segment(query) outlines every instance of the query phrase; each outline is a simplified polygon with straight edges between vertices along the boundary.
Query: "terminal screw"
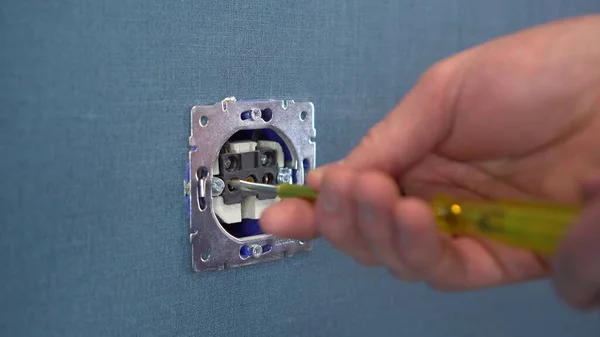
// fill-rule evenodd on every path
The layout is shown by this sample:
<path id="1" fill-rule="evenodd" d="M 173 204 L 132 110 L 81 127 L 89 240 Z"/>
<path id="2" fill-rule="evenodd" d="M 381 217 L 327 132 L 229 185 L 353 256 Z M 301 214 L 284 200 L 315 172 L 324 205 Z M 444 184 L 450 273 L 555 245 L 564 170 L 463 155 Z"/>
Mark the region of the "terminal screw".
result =
<path id="1" fill-rule="evenodd" d="M 217 177 L 212 177 L 211 180 L 211 186 L 212 194 L 213 196 L 217 196 L 221 195 L 225 187 L 225 182 L 221 179 Z"/>
<path id="2" fill-rule="evenodd" d="M 284 167 L 279 169 L 277 176 L 277 181 L 280 185 L 285 183 L 290 184 L 293 182 L 292 175 L 292 170 L 293 169 Z"/>

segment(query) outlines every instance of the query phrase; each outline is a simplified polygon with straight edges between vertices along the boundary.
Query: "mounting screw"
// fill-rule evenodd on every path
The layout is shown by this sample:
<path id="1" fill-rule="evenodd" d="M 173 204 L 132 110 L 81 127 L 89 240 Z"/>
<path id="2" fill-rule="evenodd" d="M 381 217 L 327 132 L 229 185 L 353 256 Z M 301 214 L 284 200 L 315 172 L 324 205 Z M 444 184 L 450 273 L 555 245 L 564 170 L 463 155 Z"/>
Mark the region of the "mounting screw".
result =
<path id="1" fill-rule="evenodd" d="M 262 246 L 258 245 L 259 244 L 254 244 L 249 247 L 249 250 L 253 258 L 258 258 L 263 255 L 263 250 Z"/>
<path id="2" fill-rule="evenodd" d="M 225 187 L 225 182 L 221 179 L 217 177 L 212 177 L 211 180 L 211 185 L 212 195 L 215 196 L 220 196 L 223 191 Z"/>
<path id="3" fill-rule="evenodd" d="M 280 184 L 286 183 L 290 184 L 293 182 L 292 175 L 292 169 L 290 168 L 284 167 L 279 169 L 277 176 L 277 182 Z"/>
<path id="4" fill-rule="evenodd" d="M 253 121 L 257 121 L 257 120 L 261 119 L 262 113 L 260 109 L 257 109 L 255 108 L 250 111 L 250 117 Z"/>

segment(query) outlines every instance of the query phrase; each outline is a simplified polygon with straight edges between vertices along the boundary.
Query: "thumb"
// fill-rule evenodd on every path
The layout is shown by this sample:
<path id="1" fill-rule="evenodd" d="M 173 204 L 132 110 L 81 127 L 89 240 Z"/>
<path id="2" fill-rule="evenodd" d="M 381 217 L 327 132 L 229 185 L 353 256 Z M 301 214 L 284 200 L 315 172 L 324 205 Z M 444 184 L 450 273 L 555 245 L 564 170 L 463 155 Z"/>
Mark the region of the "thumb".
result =
<path id="1" fill-rule="evenodd" d="M 382 120 L 372 127 L 356 148 L 352 150 L 342 162 L 343 164 L 359 170 L 377 170 L 391 175 L 406 171 L 431 151 L 448 136 L 452 123 L 454 102 L 458 93 L 460 77 L 458 69 L 459 61 L 454 59 L 449 59 L 435 65 L 422 75 L 416 84 L 399 104 Z M 319 186 L 325 167 L 321 167 L 309 174 L 308 183 L 313 186 Z"/>

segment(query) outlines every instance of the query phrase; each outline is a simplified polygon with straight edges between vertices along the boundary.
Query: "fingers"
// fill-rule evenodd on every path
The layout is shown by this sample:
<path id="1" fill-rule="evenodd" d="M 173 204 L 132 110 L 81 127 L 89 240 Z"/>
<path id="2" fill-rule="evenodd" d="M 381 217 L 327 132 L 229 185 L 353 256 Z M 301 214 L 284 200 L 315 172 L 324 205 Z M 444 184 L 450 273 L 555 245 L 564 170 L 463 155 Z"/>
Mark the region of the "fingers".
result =
<path id="1" fill-rule="evenodd" d="M 300 240 L 311 240 L 321 235 L 320 234 L 316 224 L 315 210 L 313 206 L 306 201 L 299 199 L 286 199 L 266 209 L 261 216 L 260 224 L 263 231 L 267 233 L 281 237 L 292 238 Z M 319 190 L 325 169 L 333 164 L 314 171 L 310 172 L 307 179 L 307 184 L 315 189 Z"/>
<path id="2" fill-rule="evenodd" d="M 394 180 L 390 177 L 378 172 L 365 172 L 359 176 L 359 178 L 355 183 L 355 187 L 353 195 L 358 207 L 358 225 L 359 229 L 366 241 L 368 248 L 377 260 L 383 264 L 396 276 L 404 280 L 410 281 L 414 279 L 400 257 L 398 242 L 398 232 L 395 224 L 393 211 L 399 197 L 399 191 Z"/>
<path id="3" fill-rule="evenodd" d="M 600 305 L 600 193 L 596 193 L 596 197 L 590 202 L 579 219 L 565 239 L 557 255 L 554 272 L 554 284 L 559 295 L 571 306 L 582 309 L 589 309 Z"/>
<path id="4" fill-rule="evenodd" d="M 397 234 L 394 239 L 397 255 L 403 262 L 412 280 L 418 280 L 429 281 L 436 276 L 435 272 L 439 267 L 443 261 L 442 250 L 442 241 L 439 236 L 435 224 L 435 220 L 429 205 L 419 199 L 411 198 L 407 198 L 396 202 L 393 210 L 394 222 Z"/>
<path id="5" fill-rule="evenodd" d="M 470 289 L 478 289 L 538 278 L 547 273 L 545 269 L 534 256 L 529 253 L 510 249 L 500 244 L 496 244 L 468 237 L 455 238 L 439 235 L 434 216 L 429 205 L 420 199 L 412 198 L 404 198 L 397 201 L 394 209 L 395 225 L 398 231 L 397 242 L 398 258 L 403 262 L 405 270 L 402 275 L 407 275 L 411 280 L 422 280 L 435 289 L 443 291 L 458 291 Z"/>
<path id="6" fill-rule="evenodd" d="M 320 195 L 314 207 L 301 200 L 285 200 L 264 211 L 261 221 L 264 231 L 283 237 L 290 237 L 307 240 L 321 235 L 336 248 L 366 266 L 384 266 L 400 279 L 411 282 L 422 281 L 439 290 L 450 291 L 480 288 L 536 278 L 548 272 L 534 256 L 526 252 L 513 251 L 505 247 L 467 237 L 455 239 L 438 234 L 435 218 L 430 205 L 421 199 L 400 196 L 397 185 L 391 176 L 377 171 L 360 171 L 338 164 L 323 168 L 323 177 L 318 187 Z"/>
<path id="7" fill-rule="evenodd" d="M 288 199 L 270 207 L 264 211 L 261 217 L 261 227 L 265 232 L 278 236 L 306 240 L 312 239 L 321 235 L 337 249 L 349 255 L 365 266 L 375 266 L 379 264 L 378 260 L 369 248 L 365 238 L 358 227 L 357 214 L 357 203 L 353 195 L 360 177 L 356 171 L 345 168 L 340 165 L 332 165 L 321 171 L 324 177 L 317 182 L 313 181 L 311 185 L 319 190 L 319 198 L 314 206 L 302 200 Z"/>
<path id="8" fill-rule="evenodd" d="M 400 199 L 399 190 L 394 180 L 388 175 L 375 171 L 357 171 L 342 165 L 334 165 L 324 169 L 315 214 L 318 230 L 334 247 L 351 256 L 364 265 L 373 266 L 381 264 L 386 266 L 394 275 L 405 281 L 427 281 L 430 277 L 437 276 L 436 270 L 449 264 L 441 255 L 442 249 L 431 209 L 426 203 L 417 199 Z M 461 268 L 455 266 L 454 271 L 448 267 L 449 272 L 455 272 Z M 463 262 L 455 259 L 454 264 Z"/>
<path id="9" fill-rule="evenodd" d="M 304 200 L 298 199 L 286 199 L 266 209 L 261 216 L 260 225 L 263 231 L 279 237 L 292 238 L 306 241 L 311 240 L 319 236 L 315 221 L 315 213 L 311 204 Z"/>
<path id="10" fill-rule="evenodd" d="M 368 247 L 365 239 L 358 227 L 357 220 L 357 204 L 353 196 L 353 191 L 356 183 L 360 177 L 357 172 L 344 167 L 340 165 L 334 165 L 325 171 L 321 186 L 319 188 L 319 196 L 315 207 L 317 227 L 322 236 L 336 248 L 352 257 L 362 264 L 369 266 L 373 266 L 377 265 L 377 260 L 371 252 Z"/>

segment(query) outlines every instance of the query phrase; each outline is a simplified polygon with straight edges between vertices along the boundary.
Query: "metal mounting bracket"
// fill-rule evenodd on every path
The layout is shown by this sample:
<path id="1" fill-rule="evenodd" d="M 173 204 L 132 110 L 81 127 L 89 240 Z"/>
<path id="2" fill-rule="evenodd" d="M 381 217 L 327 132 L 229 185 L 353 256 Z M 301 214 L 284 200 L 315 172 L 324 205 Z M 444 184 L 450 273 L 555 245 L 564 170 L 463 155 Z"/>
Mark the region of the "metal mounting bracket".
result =
<path id="1" fill-rule="evenodd" d="M 315 167 L 316 149 L 314 119 L 314 105 L 310 102 L 301 102 L 276 100 L 238 101 L 233 96 L 213 105 L 195 106 L 191 109 L 191 134 L 189 140 L 190 146 L 188 168 L 184 186 L 189 215 L 190 241 L 192 248 L 192 263 L 194 271 L 209 271 L 255 264 L 279 259 L 310 251 L 312 247 L 312 242 L 304 242 L 262 234 L 245 237 L 236 237 L 224 228 L 215 214 L 213 200 L 219 192 L 218 185 L 216 190 L 213 168 L 223 146 L 236 132 L 243 130 L 269 129 L 276 133 L 283 142 L 289 153 L 289 157 L 277 176 L 278 180 L 290 179 L 299 184 L 304 184 L 306 173 Z M 215 180 L 222 190 L 222 181 Z"/>

